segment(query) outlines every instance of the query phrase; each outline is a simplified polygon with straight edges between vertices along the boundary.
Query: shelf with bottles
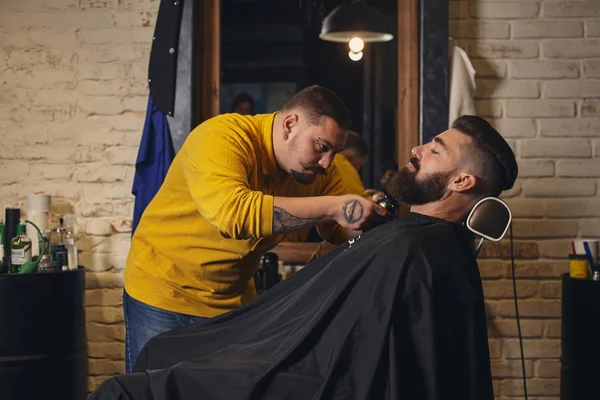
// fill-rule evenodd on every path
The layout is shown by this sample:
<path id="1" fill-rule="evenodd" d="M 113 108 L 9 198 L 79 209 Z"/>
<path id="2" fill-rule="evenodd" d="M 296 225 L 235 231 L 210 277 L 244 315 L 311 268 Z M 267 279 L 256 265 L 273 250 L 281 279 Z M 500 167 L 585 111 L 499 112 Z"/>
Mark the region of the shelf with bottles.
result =
<path id="1" fill-rule="evenodd" d="M 17 275 L 36 273 L 66 272 L 80 269 L 74 228 L 75 220 L 73 214 L 66 214 L 60 221 L 59 226 L 45 233 L 41 232 L 37 225 L 28 220 L 18 221 L 15 237 L 9 239 L 4 237 L 5 232 L 3 224 L 0 223 L 0 274 Z M 40 254 L 32 255 L 33 241 L 26 233 L 26 224 L 33 226 L 37 232 L 38 249 Z M 10 246 L 9 251 L 4 248 L 6 243 Z"/>

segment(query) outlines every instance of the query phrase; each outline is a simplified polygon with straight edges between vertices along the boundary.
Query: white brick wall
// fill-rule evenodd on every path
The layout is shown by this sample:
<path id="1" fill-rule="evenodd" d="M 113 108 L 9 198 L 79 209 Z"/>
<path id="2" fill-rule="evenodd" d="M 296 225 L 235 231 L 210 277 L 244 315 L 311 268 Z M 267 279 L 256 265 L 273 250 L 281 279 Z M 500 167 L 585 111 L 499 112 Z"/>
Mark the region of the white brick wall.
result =
<path id="1" fill-rule="evenodd" d="M 87 330 L 89 350 L 89 390 L 93 390 L 107 376 L 124 371 L 124 328 L 122 306 L 122 272 L 129 246 L 133 205 L 131 190 L 134 165 L 142 129 L 147 98 L 147 63 L 159 0 L 3 0 L 0 4 L 0 146 L 0 206 L 22 206 L 27 193 L 41 192 L 54 195 L 54 213 L 64 213 L 66 209 L 75 209 L 80 225 L 80 263 L 88 268 L 86 282 Z"/>
<path id="2" fill-rule="evenodd" d="M 507 198 L 516 219 L 513 226 L 517 252 L 516 268 L 524 342 L 529 396 L 547 400 L 560 398 L 560 304 L 561 291 L 560 274 L 568 271 L 568 240 L 574 236 L 600 237 L 600 198 L 597 191 L 600 174 L 600 19 L 600 1 L 564 1 L 554 0 L 518 1 L 484 0 L 456 1 L 450 0 L 450 28 L 459 45 L 467 51 L 477 72 L 476 110 L 480 115 L 489 117 L 490 122 L 506 137 L 515 142 L 520 166 L 520 179 Z M 499 399 L 522 398 L 523 392 L 513 301 L 507 240 L 483 250 L 481 265 L 488 314 L 495 393 Z"/>

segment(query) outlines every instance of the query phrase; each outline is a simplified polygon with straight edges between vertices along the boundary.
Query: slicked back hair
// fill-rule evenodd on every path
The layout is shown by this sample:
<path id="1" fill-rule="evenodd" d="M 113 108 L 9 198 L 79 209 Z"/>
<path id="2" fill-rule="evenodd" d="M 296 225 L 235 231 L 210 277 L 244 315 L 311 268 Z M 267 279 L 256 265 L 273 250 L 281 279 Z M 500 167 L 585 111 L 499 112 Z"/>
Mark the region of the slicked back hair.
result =
<path id="1" fill-rule="evenodd" d="M 451 128 L 455 129 L 472 138 L 475 148 L 464 153 L 469 156 L 477 171 L 478 178 L 484 182 L 481 188 L 485 195 L 497 196 L 504 190 L 511 189 L 518 175 L 518 168 L 514 153 L 508 144 L 498 131 L 491 126 L 486 120 L 478 116 L 464 115 L 457 118 L 453 123 Z"/>

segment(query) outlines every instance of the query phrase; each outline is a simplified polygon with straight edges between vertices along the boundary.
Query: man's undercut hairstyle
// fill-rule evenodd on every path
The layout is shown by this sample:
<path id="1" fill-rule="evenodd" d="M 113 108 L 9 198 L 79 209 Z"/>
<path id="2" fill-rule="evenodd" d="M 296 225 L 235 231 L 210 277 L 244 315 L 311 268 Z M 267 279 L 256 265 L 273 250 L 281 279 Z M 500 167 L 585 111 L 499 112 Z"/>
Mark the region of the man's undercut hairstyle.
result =
<path id="1" fill-rule="evenodd" d="M 281 112 L 290 111 L 294 109 L 302 109 L 307 116 L 309 124 L 317 126 L 320 122 L 320 118 L 324 116 L 332 118 L 342 129 L 346 130 L 350 129 L 350 118 L 348 110 L 343 102 L 333 91 L 317 85 L 313 85 L 302 90 L 292 97 L 280 110 Z"/>
<path id="2" fill-rule="evenodd" d="M 368 145 L 364 138 L 356 132 L 352 131 L 348 131 L 348 135 L 346 143 L 345 148 L 346 149 L 354 150 L 360 157 L 367 158 L 369 151 Z"/>
<path id="3" fill-rule="evenodd" d="M 514 153 L 509 145 L 496 129 L 495 129 L 484 119 L 478 116 L 464 115 L 457 118 L 452 124 L 452 128 L 457 130 L 471 137 L 475 148 L 467 150 L 464 154 L 471 158 L 471 162 L 476 168 L 476 174 L 479 179 L 483 181 L 479 189 L 486 195 L 497 196 L 504 190 L 511 189 L 518 175 L 518 167 Z"/>

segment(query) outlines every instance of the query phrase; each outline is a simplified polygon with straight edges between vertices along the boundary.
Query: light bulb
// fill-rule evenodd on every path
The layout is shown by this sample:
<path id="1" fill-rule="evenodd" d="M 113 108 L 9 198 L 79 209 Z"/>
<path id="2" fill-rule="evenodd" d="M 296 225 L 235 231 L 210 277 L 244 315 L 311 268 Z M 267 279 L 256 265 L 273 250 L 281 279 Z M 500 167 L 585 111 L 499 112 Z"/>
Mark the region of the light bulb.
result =
<path id="1" fill-rule="evenodd" d="M 363 58 L 363 53 L 362 51 L 356 52 L 350 51 L 348 54 L 350 59 L 353 61 L 358 61 Z"/>
<path id="2" fill-rule="evenodd" d="M 350 50 L 356 53 L 362 51 L 364 47 L 364 43 L 362 39 L 358 37 L 353 37 L 349 42 L 349 46 Z"/>

